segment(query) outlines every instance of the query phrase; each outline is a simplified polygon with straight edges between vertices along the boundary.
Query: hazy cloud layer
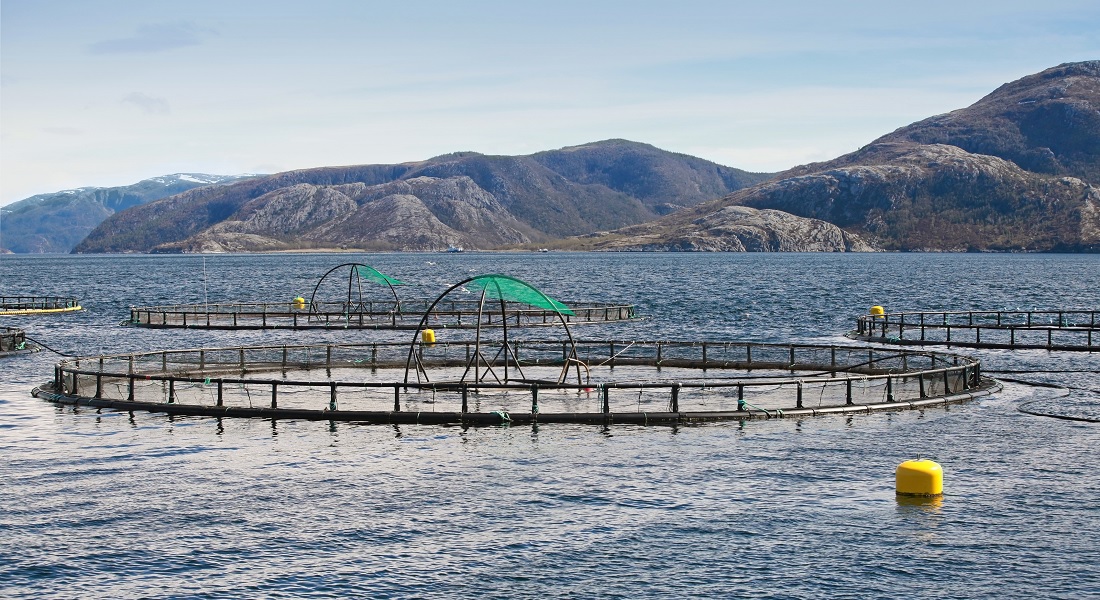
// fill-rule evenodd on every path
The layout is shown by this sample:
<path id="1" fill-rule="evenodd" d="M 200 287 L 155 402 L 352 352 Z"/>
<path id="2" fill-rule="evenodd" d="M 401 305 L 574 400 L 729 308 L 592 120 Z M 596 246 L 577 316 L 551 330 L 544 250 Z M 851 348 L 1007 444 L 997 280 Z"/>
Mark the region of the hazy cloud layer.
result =
<path id="1" fill-rule="evenodd" d="M 132 92 L 126 96 L 120 101 L 124 104 L 131 104 L 140 108 L 150 114 L 165 115 L 169 114 L 170 110 L 167 100 L 160 98 L 150 96 L 140 92 Z"/>
<path id="2" fill-rule="evenodd" d="M 85 132 L 81 129 L 73 127 L 56 126 L 42 127 L 41 132 L 57 135 L 65 135 L 69 136 L 76 135 L 81 135 Z"/>
<path id="3" fill-rule="evenodd" d="M 155 53 L 183 47 L 199 45 L 204 37 L 211 35 L 213 31 L 200 27 L 193 23 L 181 21 L 146 25 L 139 28 L 133 37 L 105 40 L 91 44 L 87 50 L 92 54 Z"/>
<path id="4" fill-rule="evenodd" d="M 460 150 L 512 156 L 613 138 L 631 139 L 743 169 L 774 172 L 848 153 L 899 127 L 971 104 L 1000 85 L 1060 63 L 1100 58 L 1100 4 L 1094 0 L 1010 0 L 826 3 L 804 0 L 753 4 L 707 0 L 624 2 L 565 0 L 553 2 L 381 2 L 253 0 L 191 0 L 187 3 L 140 0 L 71 1 L 0 0 L 0 92 L 4 109 L 0 111 L 0 204 L 67 187 L 123 185 L 169 172 L 270 172 L 315 166 L 407 162 Z"/>

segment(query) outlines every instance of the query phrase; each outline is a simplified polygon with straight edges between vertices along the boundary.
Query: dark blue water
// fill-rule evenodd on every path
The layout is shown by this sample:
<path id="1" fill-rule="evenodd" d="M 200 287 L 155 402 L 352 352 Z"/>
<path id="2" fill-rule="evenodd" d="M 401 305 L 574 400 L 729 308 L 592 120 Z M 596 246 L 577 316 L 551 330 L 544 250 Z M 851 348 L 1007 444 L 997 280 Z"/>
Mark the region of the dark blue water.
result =
<path id="1" fill-rule="evenodd" d="M 968 351 L 1015 379 L 1058 384 L 1056 389 L 1010 382 L 995 396 L 952 408 L 864 416 L 763 421 L 677 428 L 567 425 L 477 429 L 170 417 L 60 408 L 29 396 L 29 389 L 50 379 L 57 355 L 45 352 L 0 360 L 0 596 L 16 598 L 131 597 L 526 597 L 1039 597 L 1072 599 L 1100 595 L 1100 479 L 1097 475 L 1100 425 L 1032 416 L 1016 411 L 1024 403 L 1057 413 L 1100 417 L 1100 355 L 1038 351 Z M 440 254 L 206 256 L 200 256 L 0 257 L 0 294 L 77 295 L 87 310 L 77 314 L 3 319 L 59 352 L 84 354 L 239 344 L 390 339 L 385 332 L 251 332 L 151 331 L 118 326 L 130 305 L 288 299 L 310 292 L 320 275 L 339 263 L 358 260 L 412 284 L 402 297 L 428 297 L 471 275 L 496 272 L 520 277 L 559 299 L 635 302 L 647 320 L 582 329 L 577 337 L 842 342 L 856 315 L 879 303 L 889 310 L 1100 309 L 1100 255 L 515 254 Z M 892 486 L 896 464 L 919 455 L 939 461 L 945 472 L 945 496 L 938 505 L 899 505 Z"/>

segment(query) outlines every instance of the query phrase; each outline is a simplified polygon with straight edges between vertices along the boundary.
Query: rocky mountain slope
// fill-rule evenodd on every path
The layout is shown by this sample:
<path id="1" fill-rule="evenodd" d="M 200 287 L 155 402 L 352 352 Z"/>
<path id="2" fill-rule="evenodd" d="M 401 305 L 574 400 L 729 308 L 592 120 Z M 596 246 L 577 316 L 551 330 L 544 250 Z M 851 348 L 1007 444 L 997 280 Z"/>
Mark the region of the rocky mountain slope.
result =
<path id="1" fill-rule="evenodd" d="M 176 194 L 198 187 L 236 181 L 249 176 L 227 176 L 185 173 L 147 179 L 129 186 L 107 187 L 89 187 L 33 196 L 0 208 L 0 251 L 19 253 L 68 253 L 91 231 L 104 220 L 115 213 L 131 207 Z"/>
<path id="2" fill-rule="evenodd" d="M 886 249 L 918 251 L 1100 251 L 1100 60 L 1058 66 L 1004 85 L 970 107 L 924 120 L 881 137 L 860 150 L 831 161 L 797 167 L 768 181 L 647 225 L 574 243 L 578 249 L 607 247 L 641 249 L 688 240 L 697 248 L 718 245 L 732 206 L 772 209 L 829 222 Z"/>
<path id="3" fill-rule="evenodd" d="M 834 225 L 821 220 L 804 218 L 780 211 L 727 205 L 714 212 L 708 204 L 706 208 L 685 209 L 661 220 L 621 229 L 614 232 L 601 232 L 549 244 L 553 249 L 603 251 L 799 252 L 867 252 L 878 250 L 857 235 L 851 234 Z"/>
<path id="4" fill-rule="evenodd" d="M 427 251 L 457 246 L 480 249 L 547 240 L 645 222 L 680 207 L 698 204 L 767 179 L 771 175 L 750 173 L 626 140 L 611 140 L 524 156 L 490 156 L 473 153 L 456 153 L 414 163 L 309 169 L 277 174 L 219 188 L 194 190 L 113 215 L 76 247 L 75 252 L 150 252 L 251 251 L 321 247 Z"/>

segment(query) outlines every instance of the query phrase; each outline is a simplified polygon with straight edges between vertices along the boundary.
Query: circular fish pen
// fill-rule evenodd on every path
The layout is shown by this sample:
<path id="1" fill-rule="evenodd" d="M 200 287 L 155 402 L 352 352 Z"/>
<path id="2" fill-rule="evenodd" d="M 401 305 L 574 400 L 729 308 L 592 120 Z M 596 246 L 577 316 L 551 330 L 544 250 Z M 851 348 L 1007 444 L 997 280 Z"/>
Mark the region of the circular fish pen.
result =
<path id="1" fill-rule="evenodd" d="M 511 340 L 506 343 L 476 340 L 427 343 L 420 339 L 412 344 L 386 343 L 208 348 L 65 359 L 56 365 L 53 381 L 33 391 L 36 396 L 61 404 L 188 415 L 397 423 L 486 425 L 539 423 L 668 424 L 858 413 L 937 406 L 964 401 L 1001 389 L 996 381 L 982 376 L 978 359 L 949 353 L 867 347 L 742 342 Z"/>
<path id="2" fill-rule="evenodd" d="M 45 314 L 78 311 L 82 309 L 77 299 L 69 297 L 41 296 L 0 296 L 0 315 L 24 315 Z"/>
<path id="3" fill-rule="evenodd" d="M 1047 310 L 1043 311 L 971 311 L 875 313 L 858 317 L 856 330 L 848 334 L 850 338 L 862 341 L 906 345 L 941 345 L 976 348 L 1003 349 L 1040 349 L 1066 351 L 1100 351 L 1100 311 L 1086 310 Z"/>
<path id="4" fill-rule="evenodd" d="M 572 302 L 541 306 L 505 298 L 500 310 L 485 310 L 485 299 L 401 300 L 395 288 L 406 284 L 363 264 L 347 263 L 330 269 L 317 283 L 308 301 L 303 296 L 284 302 L 215 303 L 138 307 L 132 307 L 126 324 L 151 328 L 185 328 L 238 330 L 261 329 L 349 329 L 416 330 L 423 326 L 444 329 L 477 329 L 483 327 L 533 327 L 561 325 L 561 316 L 568 324 L 589 324 L 630 320 L 637 318 L 632 304 L 593 302 Z M 430 311 L 432 320 L 422 324 L 422 317 Z M 489 275 L 465 280 L 464 284 Z M 378 294 L 369 293 L 384 288 L 385 292 Z M 557 310 L 567 304 L 568 311 Z"/>
<path id="5" fill-rule="evenodd" d="M 27 339 L 23 330 L 17 328 L 5 327 L 0 327 L 0 357 L 8 356 L 17 354 L 39 351 L 39 347 Z"/>

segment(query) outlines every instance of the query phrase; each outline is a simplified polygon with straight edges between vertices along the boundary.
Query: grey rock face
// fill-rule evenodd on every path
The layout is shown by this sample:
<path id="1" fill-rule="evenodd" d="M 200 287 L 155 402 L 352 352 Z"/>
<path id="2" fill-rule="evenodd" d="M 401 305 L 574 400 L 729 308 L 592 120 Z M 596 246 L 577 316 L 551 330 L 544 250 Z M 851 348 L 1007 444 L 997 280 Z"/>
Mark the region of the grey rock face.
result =
<path id="1" fill-rule="evenodd" d="M 526 156 L 488 156 L 470 152 L 450 154 L 414 163 L 321 168 L 287 172 L 228 187 L 217 194 L 189 192 L 112 216 L 77 246 L 76 252 L 194 251 L 215 238 L 234 247 L 297 248 L 344 246 L 368 249 L 429 250 L 454 245 L 475 249 L 534 242 L 648 221 L 675 206 L 691 206 L 766 179 L 771 175 L 746 172 L 626 140 L 610 140 Z M 383 205 L 398 212 L 385 214 Z"/>
<path id="2" fill-rule="evenodd" d="M 354 183 L 327 186 L 302 183 L 274 190 L 247 203 L 230 217 L 182 241 L 159 245 L 154 252 L 259 251 L 302 248 L 354 248 L 370 250 L 438 251 L 455 245 L 476 249 L 530 242 L 522 225 L 491 195 L 466 176 L 446 178 L 419 177 L 378 185 Z"/>
<path id="3" fill-rule="evenodd" d="M 873 246 L 834 225 L 820 220 L 803 218 L 775 210 L 761 210 L 740 206 L 725 206 L 692 219 L 664 219 L 656 223 L 623 229 L 613 234 L 592 238 L 589 249 L 607 251 L 692 251 L 715 252 L 863 252 L 876 250 Z"/>

